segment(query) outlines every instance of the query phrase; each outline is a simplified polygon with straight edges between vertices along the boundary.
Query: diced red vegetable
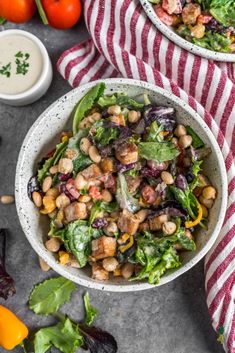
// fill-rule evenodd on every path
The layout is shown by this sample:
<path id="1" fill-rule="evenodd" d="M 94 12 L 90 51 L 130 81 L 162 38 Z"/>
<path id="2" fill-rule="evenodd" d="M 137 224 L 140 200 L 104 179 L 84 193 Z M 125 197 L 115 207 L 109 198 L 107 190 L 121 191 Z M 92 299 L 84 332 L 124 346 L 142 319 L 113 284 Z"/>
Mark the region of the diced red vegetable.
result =
<path id="1" fill-rule="evenodd" d="M 98 187 L 96 186 L 91 186 L 89 189 L 89 194 L 93 199 L 100 200 L 102 199 L 102 196 Z"/>
<path id="2" fill-rule="evenodd" d="M 156 14 L 163 23 L 169 26 L 171 26 L 172 25 L 174 21 L 174 17 L 171 15 L 170 15 L 165 11 L 163 9 L 161 6 L 162 5 L 156 5 L 158 6 L 154 6 L 154 9 Z"/>

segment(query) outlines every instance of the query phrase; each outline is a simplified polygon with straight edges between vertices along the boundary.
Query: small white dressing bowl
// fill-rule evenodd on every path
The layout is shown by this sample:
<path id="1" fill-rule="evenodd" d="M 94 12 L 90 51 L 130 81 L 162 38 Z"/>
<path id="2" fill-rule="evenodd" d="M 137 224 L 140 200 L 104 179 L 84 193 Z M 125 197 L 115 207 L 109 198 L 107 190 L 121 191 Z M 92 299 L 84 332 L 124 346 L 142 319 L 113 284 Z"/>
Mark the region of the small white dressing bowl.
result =
<path id="1" fill-rule="evenodd" d="M 27 38 L 33 42 L 39 50 L 42 58 L 42 68 L 41 73 L 36 81 L 30 88 L 25 91 L 21 93 L 13 94 L 0 93 L 0 102 L 10 105 L 15 106 L 22 106 L 30 104 L 34 102 L 40 98 L 45 94 L 49 87 L 51 83 L 53 74 L 51 62 L 47 51 L 45 47 L 41 41 L 34 35 L 26 31 L 14 29 L 11 29 L 0 32 L 0 39 L 14 35 L 21 36 Z"/>

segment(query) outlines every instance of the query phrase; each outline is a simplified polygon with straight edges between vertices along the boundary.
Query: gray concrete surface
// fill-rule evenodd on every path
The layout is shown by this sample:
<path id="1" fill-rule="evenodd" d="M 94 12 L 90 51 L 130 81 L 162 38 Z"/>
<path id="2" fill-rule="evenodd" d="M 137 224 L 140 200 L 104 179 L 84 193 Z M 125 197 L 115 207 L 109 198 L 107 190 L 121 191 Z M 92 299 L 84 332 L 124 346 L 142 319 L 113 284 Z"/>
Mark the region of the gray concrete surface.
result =
<path id="1" fill-rule="evenodd" d="M 97 326 L 106 329 L 115 335 L 119 348 L 118 353 L 223 353 L 222 347 L 217 341 L 211 326 L 205 301 L 203 266 L 201 261 L 197 266 L 170 284 L 149 291 L 126 294 L 115 294 L 89 290 L 93 304 L 99 309 L 100 314 L 96 322 Z M 7 243 L 7 268 L 16 280 L 17 294 L 6 302 L 0 299 L 0 304 L 5 304 L 20 316 L 31 329 L 51 323 L 50 318 L 37 316 L 27 309 L 27 300 L 33 286 L 48 277 L 57 275 L 52 271 L 46 274 L 42 273 L 39 267 L 36 253 L 32 250 L 21 229 L 14 205 L 0 205 L 0 227 L 7 227 L 11 233 Z M 15 167 L 21 144 L 29 128 L 37 118 L 50 103 L 71 89 L 55 70 L 53 82 L 47 94 L 39 101 L 27 107 L 15 108 L 0 104 L 0 134 L 2 141 L 0 148 L 0 194 L 12 194 L 14 190 Z M 85 25 L 82 20 L 73 30 L 61 32 L 44 26 L 36 19 L 28 24 L 17 26 L 35 34 L 45 43 L 55 68 L 56 61 L 63 50 L 88 37 Z M 64 309 L 74 318 L 82 318 L 83 314 L 81 295 L 85 292 L 85 288 L 79 286 L 77 294 L 73 295 L 72 302 L 65 305 Z M 14 28 L 14 25 L 8 24 L 1 28 Z M 14 352 L 21 352 L 21 348 L 16 348 Z M 0 347 L 0 353 L 5 352 Z"/>

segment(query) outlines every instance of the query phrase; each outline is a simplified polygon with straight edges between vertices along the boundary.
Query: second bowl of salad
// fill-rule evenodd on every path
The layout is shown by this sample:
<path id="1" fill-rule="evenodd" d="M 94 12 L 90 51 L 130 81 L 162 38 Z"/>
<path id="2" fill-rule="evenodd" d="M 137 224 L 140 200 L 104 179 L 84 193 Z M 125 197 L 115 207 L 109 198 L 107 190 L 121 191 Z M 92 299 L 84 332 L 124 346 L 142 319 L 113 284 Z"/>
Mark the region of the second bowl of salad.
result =
<path id="1" fill-rule="evenodd" d="M 232 0 L 191 0 L 187 1 L 183 0 L 140 0 L 146 13 L 154 24 L 161 32 L 178 45 L 198 55 L 215 60 L 231 62 L 235 62 L 235 2 Z"/>
<path id="2" fill-rule="evenodd" d="M 211 132 L 201 118 L 181 100 L 161 89 L 143 82 L 123 79 L 111 79 L 92 83 L 74 90 L 51 106 L 38 120 L 27 135 L 19 157 L 16 180 L 17 207 L 22 226 L 31 244 L 41 257 L 56 271 L 78 283 L 95 288 L 117 291 L 140 290 L 170 281 L 196 264 L 210 248 L 215 240 L 221 227 L 226 207 L 227 191 L 225 168 L 220 150 Z"/>

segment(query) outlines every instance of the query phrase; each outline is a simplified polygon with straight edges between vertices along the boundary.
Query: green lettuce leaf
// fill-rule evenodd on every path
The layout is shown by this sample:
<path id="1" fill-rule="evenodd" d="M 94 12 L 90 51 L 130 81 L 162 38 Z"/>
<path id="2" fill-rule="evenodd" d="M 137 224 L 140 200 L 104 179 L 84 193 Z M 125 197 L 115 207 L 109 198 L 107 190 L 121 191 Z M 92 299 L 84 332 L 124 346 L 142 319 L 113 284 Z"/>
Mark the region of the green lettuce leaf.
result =
<path id="1" fill-rule="evenodd" d="M 201 139 L 196 133 L 190 126 L 186 126 L 186 128 L 187 134 L 191 136 L 192 138 L 192 146 L 196 149 L 200 148 L 205 147 L 205 145 L 203 141 Z"/>
<path id="2" fill-rule="evenodd" d="M 169 269 L 177 268 L 181 265 L 180 261 L 175 249 L 171 246 L 163 255 L 161 260 L 155 267 L 151 272 L 149 276 L 148 281 L 150 284 L 158 284 L 161 276 Z"/>
<path id="3" fill-rule="evenodd" d="M 82 121 L 86 114 L 94 105 L 103 94 L 105 89 L 105 84 L 101 82 L 95 86 L 85 94 L 81 100 L 80 100 L 75 109 L 73 117 L 73 134 L 75 135 L 79 130 L 79 125 L 81 121 Z"/>
<path id="4" fill-rule="evenodd" d="M 113 95 L 111 95 L 103 96 L 99 98 L 98 103 L 101 107 L 107 107 L 113 105 L 119 105 L 122 107 L 128 107 L 133 108 L 140 109 L 144 107 L 144 104 L 142 103 L 137 102 L 135 99 L 131 98 L 125 93 L 117 93 Z"/>
<path id="5" fill-rule="evenodd" d="M 116 197 L 118 203 L 120 207 L 120 208 L 128 210 L 128 211 L 133 213 L 137 212 L 140 208 L 140 206 L 137 199 L 134 198 L 131 194 L 128 189 L 127 183 L 125 177 L 122 173 L 118 173 L 118 183 Z"/>
<path id="6" fill-rule="evenodd" d="M 78 325 L 74 325 L 68 318 L 63 323 L 61 322 L 54 326 L 49 327 L 40 329 L 35 335 L 34 345 L 35 353 L 44 353 L 50 349 L 53 346 L 60 350 L 61 352 L 66 353 L 73 353 L 80 347 L 84 344 L 84 340 L 79 331 Z"/>
<path id="7" fill-rule="evenodd" d="M 160 163 L 160 162 L 169 161 L 177 157 L 180 153 L 180 152 L 172 142 L 142 142 L 138 144 L 139 150 L 139 155 L 144 158 L 148 160 L 153 160 Z"/>
<path id="8" fill-rule="evenodd" d="M 119 134 L 119 132 L 118 128 L 107 128 L 104 121 L 99 121 L 93 125 L 93 129 L 94 127 L 96 129 L 96 133 L 94 138 L 96 142 L 97 143 L 104 146 L 109 144 L 111 140 L 113 140 L 117 138 Z"/>
<path id="9" fill-rule="evenodd" d="M 77 289 L 76 285 L 72 282 L 62 277 L 57 277 L 59 278 L 54 278 L 47 280 L 40 284 L 35 287 L 32 292 L 29 299 L 29 308 L 37 314 L 42 314 L 47 315 L 55 313 L 65 302 L 69 301 L 72 293 L 74 291 Z"/>
<path id="10" fill-rule="evenodd" d="M 88 292 L 87 292 L 84 297 L 84 303 L 85 307 L 86 315 L 85 321 L 86 325 L 91 326 L 95 318 L 98 313 L 98 310 L 91 305 L 90 301 L 90 297 Z"/>
<path id="11" fill-rule="evenodd" d="M 171 190 L 175 197 L 175 198 L 183 208 L 185 208 L 188 212 L 191 218 L 192 217 L 194 220 L 196 217 L 195 212 L 197 212 L 197 203 L 195 199 L 195 197 L 191 190 L 188 187 L 185 192 L 179 188 L 178 188 L 175 186 L 170 186 L 170 192 Z"/>
<path id="12" fill-rule="evenodd" d="M 46 160 L 44 164 L 43 163 L 43 167 L 38 170 L 38 175 L 37 175 L 39 183 L 42 183 L 47 174 L 52 166 L 57 164 L 60 159 L 63 155 L 67 147 L 68 143 L 67 141 L 61 143 L 56 146 L 56 149 L 52 157 Z"/>
<path id="13" fill-rule="evenodd" d="M 155 120 L 150 126 L 149 132 L 147 137 L 147 141 L 150 142 L 154 142 L 156 141 L 161 142 L 161 138 L 159 136 L 160 132 L 164 130 L 164 126 L 162 125 L 158 126 L 157 122 Z"/>
<path id="14" fill-rule="evenodd" d="M 229 53 L 231 52 L 231 48 L 230 50 L 229 46 L 231 44 L 230 39 L 223 35 L 215 32 L 209 31 L 207 32 L 206 32 L 203 38 L 197 39 L 199 38 L 194 38 L 192 39 L 194 43 L 195 44 L 207 49 L 220 52 Z"/>

